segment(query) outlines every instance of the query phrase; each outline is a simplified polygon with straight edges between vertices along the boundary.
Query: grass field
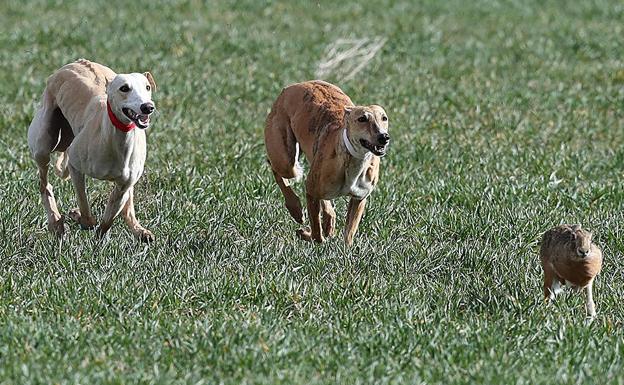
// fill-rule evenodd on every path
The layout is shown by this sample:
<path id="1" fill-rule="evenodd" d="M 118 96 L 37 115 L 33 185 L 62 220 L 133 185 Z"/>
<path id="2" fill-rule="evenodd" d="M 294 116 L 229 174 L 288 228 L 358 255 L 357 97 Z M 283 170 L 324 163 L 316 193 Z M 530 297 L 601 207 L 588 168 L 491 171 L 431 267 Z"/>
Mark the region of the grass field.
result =
<path id="1" fill-rule="evenodd" d="M 198 383 L 205 384 L 465 384 L 545 384 L 624 383 L 623 236 L 624 84 L 624 6 L 621 1 L 372 1 L 368 2 L 296 1 L 32 1 L 4 0 L 0 5 L 0 248 L 0 384 Z M 137 215 L 158 238 L 150 247 L 134 241 L 120 219 L 103 242 L 72 224 L 62 242 L 49 235 L 26 142 L 27 129 L 49 73 L 80 56 L 106 64 L 118 72 L 152 71 L 160 88 L 154 96 L 160 113 L 150 130 L 147 167 L 136 191 Z M 372 196 L 353 248 L 347 250 L 340 236 L 322 245 L 305 244 L 295 237 L 296 224 L 289 218 L 265 160 L 262 128 L 270 106 L 284 85 L 313 78 L 329 46 L 339 39 L 385 39 L 385 45 L 357 75 L 347 81 L 339 67 L 324 78 L 341 86 L 357 104 L 382 104 L 388 113 L 393 142 L 382 164 L 381 183 Z M 550 306 L 543 305 L 537 248 L 540 235 L 553 224 L 578 222 L 593 230 L 606 262 L 594 288 L 598 317 L 590 326 L 585 324 L 583 295 L 568 292 Z M 51 177 L 63 213 L 76 205 L 71 183 Z M 96 214 L 101 216 L 110 185 L 89 180 L 90 199 Z M 337 200 L 338 232 L 344 224 L 345 200 Z"/>

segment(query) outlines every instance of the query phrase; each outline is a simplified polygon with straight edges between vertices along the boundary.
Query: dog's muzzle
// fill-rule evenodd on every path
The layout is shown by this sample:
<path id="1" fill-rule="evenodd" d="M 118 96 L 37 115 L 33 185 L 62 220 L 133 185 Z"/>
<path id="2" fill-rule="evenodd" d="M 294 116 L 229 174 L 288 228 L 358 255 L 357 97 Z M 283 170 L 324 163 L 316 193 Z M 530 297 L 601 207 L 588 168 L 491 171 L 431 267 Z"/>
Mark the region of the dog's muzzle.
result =
<path id="1" fill-rule="evenodd" d="M 139 128 L 144 129 L 148 127 L 150 123 L 150 116 L 152 112 L 153 112 L 155 108 L 153 103 L 145 103 L 141 105 L 141 114 L 137 113 L 130 108 L 126 107 L 122 108 L 122 111 L 126 117 L 127 117 L 139 127 Z"/>
<path id="2" fill-rule="evenodd" d="M 376 145 L 365 139 L 360 139 L 360 144 L 365 148 L 377 156 L 382 157 L 386 154 L 390 139 L 389 134 L 380 134 L 378 138 L 378 144 Z"/>

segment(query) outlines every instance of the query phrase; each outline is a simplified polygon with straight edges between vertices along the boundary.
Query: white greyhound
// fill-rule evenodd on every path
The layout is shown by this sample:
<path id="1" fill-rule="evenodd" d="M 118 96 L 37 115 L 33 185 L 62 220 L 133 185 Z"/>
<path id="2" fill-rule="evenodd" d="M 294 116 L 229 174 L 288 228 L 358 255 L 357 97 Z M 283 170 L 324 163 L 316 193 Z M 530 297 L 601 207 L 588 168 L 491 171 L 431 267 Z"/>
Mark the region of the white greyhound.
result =
<path id="1" fill-rule="evenodd" d="M 63 216 L 59 213 L 48 177 L 48 169 L 51 153 L 57 151 L 61 153 L 56 163 L 56 174 L 63 178 L 71 176 L 77 197 L 78 207 L 68 214 L 85 229 L 95 228 L 97 222 L 91 213 L 85 189 L 85 175 L 114 182 L 115 186 L 110 196 L 101 222 L 97 230 L 98 236 L 103 236 L 110 228 L 115 218 L 120 212 L 133 234 L 142 241 L 148 242 L 154 240 L 154 234 L 141 226 L 135 215 L 133 196 L 133 187 L 143 173 L 146 156 L 146 129 L 150 124 L 150 116 L 156 108 L 151 96 L 156 85 L 150 73 L 117 74 L 107 67 L 82 59 L 64 66 L 48 78 L 42 102 L 28 130 L 28 143 L 39 170 L 39 188 L 47 214 L 48 228 L 56 235 L 62 235 L 65 230 Z"/>

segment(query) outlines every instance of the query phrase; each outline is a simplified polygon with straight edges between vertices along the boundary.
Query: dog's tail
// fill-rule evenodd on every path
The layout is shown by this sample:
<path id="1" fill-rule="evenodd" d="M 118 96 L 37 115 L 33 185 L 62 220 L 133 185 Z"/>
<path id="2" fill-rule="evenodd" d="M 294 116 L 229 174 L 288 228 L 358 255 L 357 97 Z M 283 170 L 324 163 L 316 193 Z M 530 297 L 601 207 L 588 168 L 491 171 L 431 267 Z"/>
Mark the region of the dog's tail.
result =
<path id="1" fill-rule="evenodd" d="M 299 143 L 296 143 L 296 147 L 295 160 L 293 167 L 294 172 L 295 176 L 294 178 L 286 179 L 284 179 L 285 184 L 288 186 L 301 181 L 303 176 L 304 171 L 303 167 L 299 161 L 299 157 L 300 147 Z"/>
<path id="2" fill-rule="evenodd" d="M 66 181 L 69 177 L 68 162 L 68 156 L 65 152 L 61 152 L 55 163 L 55 174 L 60 178 Z"/>

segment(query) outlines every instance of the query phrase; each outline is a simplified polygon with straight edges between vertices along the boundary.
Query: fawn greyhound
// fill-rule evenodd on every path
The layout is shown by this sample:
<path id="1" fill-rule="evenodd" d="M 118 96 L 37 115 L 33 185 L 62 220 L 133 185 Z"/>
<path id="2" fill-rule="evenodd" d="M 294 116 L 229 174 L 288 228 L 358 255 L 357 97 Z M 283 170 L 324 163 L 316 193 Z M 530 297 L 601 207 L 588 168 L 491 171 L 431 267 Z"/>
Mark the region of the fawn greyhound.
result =
<path id="1" fill-rule="evenodd" d="M 107 67 L 84 59 L 80 59 L 61 68 L 48 78 L 41 105 L 30 125 L 28 132 L 28 144 L 39 171 L 39 188 L 47 214 L 48 228 L 57 235 L 62 235 L 65 229 L 63 216 L 59 212 L 48 178 L 48 170 L 51 154 L 56 151 L 61 153 L 56 163 L 56 173 L 63 178 L 71 177 L 77 197 L 79 207 L 68 214 L 84 228 L 94 228 L 97 222 L 91 213 L 85 189 L 85 174 L 97 179 L 111 181 L 115 184 L 97 232 L 101 237 L 107 232 L 116 216 L 121 212 L 132 233 L 141 240 L 148 242 L 154 239 L 153 233 L 141 226 L 135 215 L 133 194 L 134 186 L 143 172 L 146 155 L 146 130 L 150 124 L 150 116 L 156 108 L 151 96 L 156 86 L 151 73 L 117 74 Z"/>

